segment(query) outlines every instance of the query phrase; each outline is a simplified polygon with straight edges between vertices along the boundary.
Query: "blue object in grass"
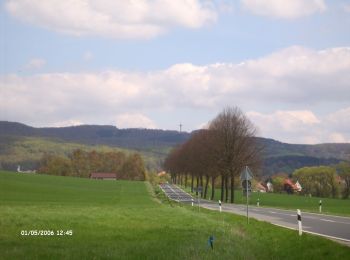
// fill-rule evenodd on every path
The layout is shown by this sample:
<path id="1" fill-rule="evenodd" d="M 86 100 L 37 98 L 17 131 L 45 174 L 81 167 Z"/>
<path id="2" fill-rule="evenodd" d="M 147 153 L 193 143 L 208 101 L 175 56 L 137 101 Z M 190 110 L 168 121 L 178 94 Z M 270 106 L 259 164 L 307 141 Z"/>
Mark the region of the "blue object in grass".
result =
<path id="1" fill-rule="evenodd" d="M 208 240 L 208 244 L 211 248 L 213 251 L 213 247 L 214 237 L 215 236 L 211 235 Z"/>

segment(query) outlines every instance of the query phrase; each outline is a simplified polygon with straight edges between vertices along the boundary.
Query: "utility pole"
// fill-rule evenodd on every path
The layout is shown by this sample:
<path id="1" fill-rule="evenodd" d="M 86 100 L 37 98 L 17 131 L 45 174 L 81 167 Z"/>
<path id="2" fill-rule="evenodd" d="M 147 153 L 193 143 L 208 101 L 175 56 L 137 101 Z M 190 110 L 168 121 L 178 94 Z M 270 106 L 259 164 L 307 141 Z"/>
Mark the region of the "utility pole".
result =
<path id="1" fill-rule="evenodd" d="M 180 123 L 179 125 L 180 129 L 180 134 L 182 131 L 182 126 L 184 126 Z"/>

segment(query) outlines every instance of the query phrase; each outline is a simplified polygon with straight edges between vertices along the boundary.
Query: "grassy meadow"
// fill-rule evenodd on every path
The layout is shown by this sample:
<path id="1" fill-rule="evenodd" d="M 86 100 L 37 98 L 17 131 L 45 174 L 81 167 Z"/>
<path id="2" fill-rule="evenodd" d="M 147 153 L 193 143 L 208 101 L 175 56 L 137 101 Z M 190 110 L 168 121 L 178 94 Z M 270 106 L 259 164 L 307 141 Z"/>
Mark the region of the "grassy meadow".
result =
<path id="1" fill-rule="evenodd" d="M 155 192 L 147 182 L 115 181 L 101 181 L 68 177 L 22 174 L 0 171 L 0 259 L 346 259 L 350 254 L 350 248 L 320 237 L 304 234 L 300 238 L 295 231 L 277 227 L 268 223 L 252 220 L 248 226 L 244 217 L 223 213 L 180 205 L 170 202 L 156 188 Z M 72 230 L 73 235 L 32 236 L 21 236 L 22 230 Z M 214 250 L 210 250 L 207 241 L 211 234 L 215 237 Z"/>

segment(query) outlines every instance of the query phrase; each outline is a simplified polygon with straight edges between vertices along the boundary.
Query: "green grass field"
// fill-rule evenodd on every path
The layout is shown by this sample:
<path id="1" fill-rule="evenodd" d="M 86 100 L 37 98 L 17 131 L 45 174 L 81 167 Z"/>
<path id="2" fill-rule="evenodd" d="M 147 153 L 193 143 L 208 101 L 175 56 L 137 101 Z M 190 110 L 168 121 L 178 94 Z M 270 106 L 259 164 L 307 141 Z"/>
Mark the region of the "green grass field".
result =
<path id="1" fill-rule="evenodd" d="M 0 172 L 0 259 L 7 259 L 346 259 L 350 254 L 350 248 L 319 237 L 308 235 L 298 236 L 296 232 L 253 220 L 247 225 L 244 217 L 201 209 L 200 211 L 189 206 L 181 206 L 167 202 L 160 193 L 158 200 L 149 184 L 145 182 L 113 181 L 100 181 L 85 179 L 40 175 L 29 175 L 5 172 Z M 57 236 L 21 236 L 21 230 L 73 230 L 73 235 Z M 209 235 L 215 235 L 214 250 L 210 249 L 207 243 Z"/>
<path id="2" fill-rule="evenodd" d="M 257 201 L 259 198 L 260 206 L 263 207 L 270 207 L 295 210 L 299 209 L 303 211 L 319 213 L 319 201 L 322 200 L 322 214 L 328 214 L 346 216 L 350 216 L 350 199 L 341 199 L 323 198 L 313 197 L 298 195 L 297 194 L 293 195 L 273 193 L 266 193 L 252 192 L 249 198 L 249 205 L 257 205 Z M 240 204 L 246 204 L 246 197 L 243 195 L 241 190 L 235 190 L 235 203 Z M 220 189 L 215 189 L 215 200 L 219 201 L 220 197 Z M 188 192 L 190 192 L 190 188 L 181 187 Z M 209 194 L 211 194 L 211 190 L 209 188 Z"/>

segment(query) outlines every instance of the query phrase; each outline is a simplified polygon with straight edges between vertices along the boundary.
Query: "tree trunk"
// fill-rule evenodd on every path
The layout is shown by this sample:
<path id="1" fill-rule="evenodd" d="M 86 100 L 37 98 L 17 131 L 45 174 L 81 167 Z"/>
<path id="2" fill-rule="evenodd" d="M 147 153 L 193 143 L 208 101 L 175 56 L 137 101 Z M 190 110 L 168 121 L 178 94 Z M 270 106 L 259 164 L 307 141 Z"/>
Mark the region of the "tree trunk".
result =
<path id="1" fill-rule="evenodd" d="M 200 185 L 201 189 L 200 187 L 201 191 L 200 194 L 202 198 L 203 196 L 203 175 L 200 175 Z"/>
<path id="2" fill-rule="evenodd" d="M 231 203 L 234 203 L 234 185 L 235 179 L 234 181 L 234 176 L 235 175 L 231 174 Z"/>
<path id="3" fill-rule="evenodd" d="M 214 200 L 215 192 L 215 177 L 212 177 L 212 188 L 211 193 L 212 191 L 211 196 L 211 200 Z"/>
<path id="4" fill-rule="evenodd" d="M 187 187 L 188 175 L 186 172 L 185 177 L 185 189 Z"/>
<path id="5" fill-rule="evenodd" d="M 221 200 L 223 203 L 224 199 L 224 175 L 221 175 Z"/>
<path id="6" fill-rule="evenodd" d="M 191 191 L 193 194 L 194 180 L 194 176 L 195 175 L 191 174 Z"/>
<path id="7" fill-rule="evenodd" d="M 228 202 L 228 176 L 226 176 L 225 179 L 225 192 L 226 190 L 225 195 L 225 202 Z"/>
<path id="8" fill-rule="evenodd" d="M 209 175 L 206 175 L 205 186 L 204 196 L 205 200 L 207 196 L 207 192 L 209 181 Z"/>
<path id="9" fill-rule="evenodd" d="M 196 181 L 197 182 L 196 185 L 197 189 L 196 187 L 196 196 L 198 196 L 198 192 L 199 182 L 199 176 L 197 176 Z"/>

